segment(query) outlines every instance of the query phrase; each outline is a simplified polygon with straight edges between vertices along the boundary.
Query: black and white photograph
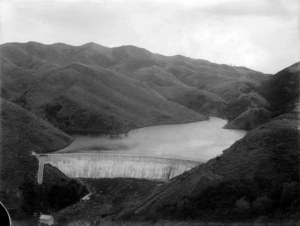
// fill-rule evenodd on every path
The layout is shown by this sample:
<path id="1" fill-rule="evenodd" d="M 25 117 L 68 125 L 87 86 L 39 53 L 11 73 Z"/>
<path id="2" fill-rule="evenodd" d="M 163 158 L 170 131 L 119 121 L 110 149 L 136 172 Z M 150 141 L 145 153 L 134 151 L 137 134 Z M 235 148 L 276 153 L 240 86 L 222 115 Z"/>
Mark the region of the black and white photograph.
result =
<path id="1" fill-rule="evenodd" d="M 299 94 L 300 62 L 300 0 L 0 0 L 0 190 L 1 226 L 245 226 L 300 226 L 300 98 Z"/>

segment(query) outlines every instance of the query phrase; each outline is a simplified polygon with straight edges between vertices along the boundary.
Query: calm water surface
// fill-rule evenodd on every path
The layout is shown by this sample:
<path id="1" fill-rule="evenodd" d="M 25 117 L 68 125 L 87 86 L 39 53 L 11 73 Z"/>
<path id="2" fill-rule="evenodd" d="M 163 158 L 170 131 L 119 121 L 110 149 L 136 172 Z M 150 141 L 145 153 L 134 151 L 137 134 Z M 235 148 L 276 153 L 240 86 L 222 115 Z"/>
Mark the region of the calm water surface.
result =
<path id="1" fill-rule="evenodd" d="M 210 120 L 193 123 L 170 125 L 155 126 L 147 127 L 130 131 L 127 135 L 121 135 L 112 139 L 108 136 L 73 136 L 75 139 L 71 145 L 66 148 L 59 151 L 60 152 L 75 152 L 98 151 L 122 151 L 130 153 L 143 154 L 149 154 L 197 159 L 206 161 L 222 153 L 222 151 L 229 147 L 237 140 L 242 138 L 246 133 L 246 131 L 240 130 L 230 130 L 221 128 L 227 123 L 227 121 L 219 118 L 211 117 Z"/>

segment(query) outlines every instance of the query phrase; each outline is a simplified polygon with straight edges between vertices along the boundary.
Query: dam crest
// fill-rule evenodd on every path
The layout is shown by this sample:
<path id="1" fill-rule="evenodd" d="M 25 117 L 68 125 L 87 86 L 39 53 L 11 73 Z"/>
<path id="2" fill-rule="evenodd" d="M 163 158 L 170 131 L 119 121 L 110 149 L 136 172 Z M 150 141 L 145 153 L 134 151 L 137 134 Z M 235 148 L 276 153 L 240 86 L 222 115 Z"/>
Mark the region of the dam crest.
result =
<path id="1" fill-rule="evenodd" d="M 39 165 L 38 180 L 42 181 L 43 173 L 43 164 L 48 163 L 57 168 L 69 177 L 74 178 L 141 178 L 155 180 L 167 180 L 177 176 L 203 163 L 204 161 L 192 159 L 169 156 L 154 155 L 140 154 L 117 151 L 106 151 L 104 152 L 57 153 L 39 154 L 35 154 L 39 161 Z"/>

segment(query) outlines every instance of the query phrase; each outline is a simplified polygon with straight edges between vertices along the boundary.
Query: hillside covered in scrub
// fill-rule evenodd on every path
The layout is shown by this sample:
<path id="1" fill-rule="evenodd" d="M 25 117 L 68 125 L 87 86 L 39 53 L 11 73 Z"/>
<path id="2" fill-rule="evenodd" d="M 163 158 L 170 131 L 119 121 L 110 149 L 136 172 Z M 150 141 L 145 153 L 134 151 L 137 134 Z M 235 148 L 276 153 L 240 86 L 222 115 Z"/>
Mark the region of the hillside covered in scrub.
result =
<path id="1" fill-rule="evenodd" d="M 299 210 L 299 151 L 299 133 L 297 127 L 297 119 L 280 118 L 280 119 L 275 118 L 269 122 L 252 130 L 243 138 L 224 151 L 222 155 L 213 159 L 202 165 L 172 180 L 155 193 L 138 208 L 134 210 L 135 216 L 148 219 L 155 218 L 179 219 L 224 220 L 236 220 L 249 219 L 263 215 L 268 216 L 272 219 L 280 218 L 286 214 L 296 214 Z"/>
<path id="2" fill-rule="evenodd" d="M 300 149 L 298 96 L 299 92 L 300 63 L 296 63 L 266 80 L 262 85 L 263 95 L 270 103 L 269 112 L 262 113 L 255 109 L 247 111 L 226 126 L 233 125 L 236 121 L 249 123 L 246 129 L 250 130 L 248 134 L 223 152 L 223 154 L 194 169 L 175 178 L 148 197 L 143 204 L 120 216 L 125 219 L 153 219 L 151 218 L 174 220 L 188 220 L 195 219 L 213 221 L 230 221 L 251 220 L 261 216 L 277 221 L 284 219 L 300 219 L 299 172 L 299 153 Z M 254 116 L 256 117 L 256 124 L 250 123 Z M 248 114 L 244 122 L 242 116 Z M 249 113 L 253 115 L 251 119 Z"/>
<path id="3" fill-rule="evenodd" d="M 15 213 L 14 217 L 31 216 L 35 212 L 38 198 L 43 199 L 43 212 L 54 213 L 61 221 L 76 220 L 80 217 L 91 223 L 101 219 L 133 222 L 166 220 L 171 221 L 250 221 L 258 218 L 271 219 L 278 222 L 283 219 L 300 220 L 300 207 L 299 192 L 299 90 L 300 62 L 296 63 L 273 75 L 268 75 L 246 68 L 212 63 L 205 60 L 193 59 L 181 56 L 162 56 L 134 46 L 125 46 L 109 48 L 93 43 L 77 46 L 60 43 L 49 45 L 33 42 L 26 43 L 8 43 L 0 46 L 1 69 L 1 200 Z M 57 169 L 49 165 L 45 167 L 45 182 L 42 197 L 38 197 L 38 188 L 36 181 L 38 162 L 31 152 L 42 153 L 54 151 L 68 146 L 72 141 L 72 133 L 103 133 L 107 134 L 124 133 L 132 129 L 153 125 L 186 123 L 206 120 L 210 116 L 216 116 L 229 120 L 225 128 L 248 130 L 248 134 L 223 152 L 223 154 L 167 182 L 119 179 L 115 180 L 75 180 L 67 177 Z M 91 191 L 95 191 L 89 202 L 81 203 L 79 198 Z M 105 191 L 101 195 L 99 189 Z"/>
<path id="4" fill-rule="evenodd" d="M 38 197 L 38 187 L 37 180 L 38 160 L 32 154 L 32 152 L 41 153 L 52 151 L 65 147 L 72 141 L 72 138 L 63 132 L 24 109 L 8 101 L 1 99 L 1 144 L 0 155 L 1 159 L 0 170 L 0 199 L 9 210 L 11 215 L 14 219 L 33 215 L 34 212 L 37 211 L 39 198 Z M 73 181 L 58 170 L 50 165 L 46 165 L 44 175 L 45 180 L 43 184 L 44 204 L 43 208 L 44 212 L 49 209 L 58 210 L 77 201 L 87 191 L 85 187 L 77 181 Z M 49 192 L 53 191 L 53 186 L 60 188 L 60 192 L 69 193 L 72 185 L 78 188 L 79 193 L 67 196 L 63 199 L 56 200 L 49 196 Z"/>
<path id="5" fill-rule="evenodd" d="M 196 222 L 250 222 L 258 220 L 270 221 L 280 225 L 286 222 L 298 222 L 300 218 L 299 179 L 299 149 L 300 141 L 298 125 L 299 121 L 299 114 L 292 108 L 279 116 L 271 103 L 267 116 L 260 118 L 258 113 L 256 117 L 260 120 L 260 124 L 251 124 L 248 134 L 223 152 L 223 154 L 212 159 L 206 163 L 155 187 L 149 188 L 148 193 L 131 197 L 130 189 L 124 190 L 122 198 L 118 198 L 112 194 L 107 194 L 101 199 L 97 191 L 89 203 L 81 204 L 76 204 L 57 213 L 57 218 L 73 221 L 79 220 L 104 222 L 109 221 L 137 223 L 150 222 L 159 222 L 163 221 L 175 224 L 179 222 L 191 223 Z M 290 105 L 297 106 L 297 99 L 288 99 Z M 265 83 L 274 82 L 275 76 Z M 79 217 L 72 215 L 73 210 L 77 212 Z M 96 181 L 91 182 L 91 187 L 95 186 Z M 299 77 L 299 70 L 293 72 Z M 244 114 L 252 111 L 250 107 Z M 84 212 L 89 217 L 83 217 Z M 99 208 L 104 205 L 110 207 Z M 124 208 L 115 208 L 120 205 Z M 114 206 L 114 201 L 119 204 Z M 293 83 L 287 81 L 288 85 Z M 132 192 L 137 192 L 133 188 Z"/>
<path id="6" fill-rule="evenodd" d="M 81 46 L 72 46 L 61 43 L 49 45 L 33 42 L 26 43 L 7 43 L 0 46 L 1 64 L 1 92 L 2 98 L 13 102 L 68 133 L 83 132 L 108 133 L 123 133 L 133 129 L 153 125 L 183 123 L 206 120 L 208 116 L 214 116 L 231 119 L 239 110 L 227 111 L 229 104 L 243 98 L 251 108 L 250 100 L 254 94 L 260 102 L 256 101 L 256 107 L 265 107 L 266 102 L 257 91 L 268 76 L 264 74 L 247 68 L 216 64 L 205 60 L 192 59 L 182 56 L 168 56 L 152 53 L 145 49 L 132 46 L 125 46 L 109 48 L 93 43 L 88 43 Z"/>

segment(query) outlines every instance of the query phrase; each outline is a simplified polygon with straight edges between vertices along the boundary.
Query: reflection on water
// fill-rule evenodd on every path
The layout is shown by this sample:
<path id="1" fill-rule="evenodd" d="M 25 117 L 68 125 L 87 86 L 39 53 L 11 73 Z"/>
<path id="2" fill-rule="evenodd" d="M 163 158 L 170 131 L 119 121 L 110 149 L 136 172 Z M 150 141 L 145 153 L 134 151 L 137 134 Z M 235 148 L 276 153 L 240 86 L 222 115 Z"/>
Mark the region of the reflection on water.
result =
<path id="1" fill-rule="evenodd" d="M 168 125 L 147 127 L 130 131 L 127 135 L 120 135 L 119 137 L 109 138 L 109 136 L 73 136 L 75 139 L 71 145 L 66 148 L 59 151 L 60 152 L 73 152 L 96 151 L 121 151 L 140 154 L 149 154 L 189 158 L 208 160 L 220 154 L 237 140 L 243 137 L 246 133 L 246 131 L 240 130 L 234 130 L 222 129 L 226 122 L 227 121 L 219 118 L 211 117 L 210 120 L 193 123 L 172 125 Z"/>

